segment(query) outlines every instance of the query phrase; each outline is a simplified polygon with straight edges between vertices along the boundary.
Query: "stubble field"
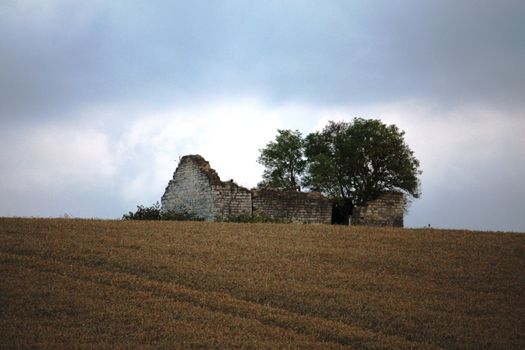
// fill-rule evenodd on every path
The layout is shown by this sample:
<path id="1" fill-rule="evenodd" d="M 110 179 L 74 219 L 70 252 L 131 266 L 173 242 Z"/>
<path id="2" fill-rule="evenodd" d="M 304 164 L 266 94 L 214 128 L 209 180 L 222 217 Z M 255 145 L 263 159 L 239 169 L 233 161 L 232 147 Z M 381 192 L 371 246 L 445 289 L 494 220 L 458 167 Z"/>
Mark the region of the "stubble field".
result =
<path id="1" fill-rule="evenodd" d="M 247 224 L 191 222 L 134 222 L 66 219 L 22 219 L 0 218 L 0 348 L 252 348 L 459 349 L 525 349 L 525 235 L 425 229 L 417 230 L 309 225 Z"/>

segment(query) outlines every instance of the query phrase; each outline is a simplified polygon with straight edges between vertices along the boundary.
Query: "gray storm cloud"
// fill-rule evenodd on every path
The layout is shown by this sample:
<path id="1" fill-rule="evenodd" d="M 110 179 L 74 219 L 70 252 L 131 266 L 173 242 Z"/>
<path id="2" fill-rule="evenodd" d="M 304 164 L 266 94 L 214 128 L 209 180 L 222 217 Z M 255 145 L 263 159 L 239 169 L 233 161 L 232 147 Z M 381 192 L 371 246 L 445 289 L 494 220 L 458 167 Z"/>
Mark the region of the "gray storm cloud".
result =
<path id="1" fill-rule="evenodd" d="M 91 103 L 119 103 L 140 100 L 154 104 L 176 101 L 184 102 L 248 91 L 276 102 L 295 100 L 327 105 L 414 98 L 445 106 L 480 102 L 510 107 L 521 105 L 525 90 L 525 40 L 522 33 L 525 4 L 521 1 L 445 1 L 361 2 L 331 1 L 320 3 L 307 1 L 289 2 L 247 3 L 243 1 L 205 2 L 195 1 L 159 2 L 97 2 L 78 4 L 59 1 L 32 3 L 13 1 L 0 4 L 0 48 L 2 52 L 0 69 L 1 113 L 3 118 L 18 117 L 34 118 L 57 115 Z"/>

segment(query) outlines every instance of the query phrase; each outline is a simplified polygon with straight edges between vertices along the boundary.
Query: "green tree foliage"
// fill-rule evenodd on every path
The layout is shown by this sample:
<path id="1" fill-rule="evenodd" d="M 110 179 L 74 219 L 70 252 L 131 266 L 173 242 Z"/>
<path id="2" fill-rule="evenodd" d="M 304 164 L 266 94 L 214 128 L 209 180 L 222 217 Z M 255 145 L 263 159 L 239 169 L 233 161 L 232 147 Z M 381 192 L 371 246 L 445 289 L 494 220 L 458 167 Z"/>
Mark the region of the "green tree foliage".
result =
<path id="1" fill-rule="evenodd" d="M 419 169 L 419 162 L 404 140 L 404 132 L 400 130 L 394 125 L 386 125 L 379 120 L 355 118 L 352 122 L 330 122 L 322 131 L 309 134 L 304 142 L 305 154 L 308 164 L 304 184 L 313 190 L 319 191 L 331 198 L 339 201 L 341 205 L 349 210 L 353 206 L 359 205 L 376 198 L 381 192 L 391 190 L 401 191 L 415 198 L 420 196 Z"/>
<path id="2" fill-rule="evenodd" d="M 265 166 L 262 182 L 257 185 L 261 188 L 272 188 L 282 190 L 291 190 L 296 191 L 300 190 L 301 177 L 304 172 L 306 164 L 303 154 L 303 141 L 301 133 L 297 130 L 293 131 L 289 130 L 278 130 L 278 134 L 274 141 L 268 143 L 264 149 L 260 150 L 261 153 L 258 162 Z"/>

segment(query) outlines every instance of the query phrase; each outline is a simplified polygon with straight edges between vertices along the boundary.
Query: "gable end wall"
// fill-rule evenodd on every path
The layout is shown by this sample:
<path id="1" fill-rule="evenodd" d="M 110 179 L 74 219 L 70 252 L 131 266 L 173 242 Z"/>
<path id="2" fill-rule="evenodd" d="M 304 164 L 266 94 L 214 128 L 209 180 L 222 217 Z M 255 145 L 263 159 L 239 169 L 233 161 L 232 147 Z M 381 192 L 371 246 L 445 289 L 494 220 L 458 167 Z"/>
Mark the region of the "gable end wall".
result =
<path id="1" fill-rule="evenodd" d="M 211 187 L 209 178 L 192 160 L 183 158 L 180 162 L 174 174 L 173 178 L 169 183 L 161 200 L 161 211 L 172 211 L 181 214 L 190 214 L 198 218 L 210 221 L 215 220 L 213 211 L 214 205 L 214 194 Z"/>

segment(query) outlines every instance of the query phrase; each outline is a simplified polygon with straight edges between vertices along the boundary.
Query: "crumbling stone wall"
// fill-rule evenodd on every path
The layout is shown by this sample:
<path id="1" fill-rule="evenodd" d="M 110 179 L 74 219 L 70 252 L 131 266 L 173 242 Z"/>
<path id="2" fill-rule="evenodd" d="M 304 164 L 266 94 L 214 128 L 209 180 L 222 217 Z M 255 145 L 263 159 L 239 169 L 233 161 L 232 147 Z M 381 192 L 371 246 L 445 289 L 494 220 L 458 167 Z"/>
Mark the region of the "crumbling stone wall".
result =
<path id="1" fill-rule="evenodd" d="M 261 215 L 288 222 L 315 223 L 330 223 L 331 213 L 331 203 L 319 193 L 283 192 L 268 190 L 249 190 L 236 184 L 232 181 L 223 182 L 205 159 L 198 155 L 189 155 L 182 158 L 161 199 L 162 210 L 189 214 L 209 221 L 218 220 L 227 220 L 243 215 Z"/>
<path id="2" fill-rule="evenodd" d="M 310 193 L 289 191 L 281 191 L 262 189 L 260 190 L 252 190 L 252 195 L 253 215 L 260 215 L 269 217 L 286 222 L 303 223 L 321 223 L 330 224 L 331 220 L 331 202 L 319 193 L 314 191 Z"/>
<path id="3" fill-rule="evenodd" d="M 181 214 L 188 214 L 208 221 L 233 219 L 242 215 L 259 215 L 286 222 L 303 223 L 331 223 L 332 215 L 332 203 L 319 193 L 291 192 L 264 189 L 251 191 L 234 183 L 233 181 L 223 182 L 205 159 L 198 155 L 187 155 L 182 158 L 161 199 L 161 211 L 171 211 Z M 403 227 L 404 201 L 403 194 L 396 192 L 386 192 L 377 199 L 362 206 L 353 209 L 351 223 L 355 225 L 386 226 Z"/>
<path id="4" fill-rule="evenodd" d="M 380 226 L 384 226 L 403 227 L 404 205 L 404 196 L 402 193 L 393 191 L 383 193 L 376 199 L 367 203 L 362 206 L 353 208 L 352 212 L 351 223 L 353 225 Z"/>
<path id="5" fill-rule="evenodd" d="M 213 173 L 202 171 L 203 167 L 203 162 L 195 156 L 186 156 L 181 159 L 172 179 L 169 182 L 164 194 L 161 199 L 161 211 L 172 211 L 178 213 L 186 213 L 205 220 L 214 220 L 213 209 L 213 194 L 211 188 L 211 183 L 214 182 Z"/>
<path id="6" fill-rule="evenodd" d="M 251 215 L 252 211 L 252 201 L 251 192 L 247 189 L 236 184 L 232 180 L 221 184 L 212 186 L 214 202 L 213 215 L 216 220 L 225 220 L 243 215 Z"/>
<path id="7" fill-rule="evenodd" d="M 217 220 L 222 220 L 240 215 L 244 213 L 251 215 L 251 194 L 249 190 L 237 185 L 232 181 L 226 182 L 222 182 L 215 170 L 211 168 L 208 162 L 198 155 L 188 155 L 181 159 L 172 179 L 169 182 L 164 194 L 161 199 L 161 209 L 164 211 L 173 211 L 177 213 L 186 213 L 202 219 L 210 221 Z"/>

